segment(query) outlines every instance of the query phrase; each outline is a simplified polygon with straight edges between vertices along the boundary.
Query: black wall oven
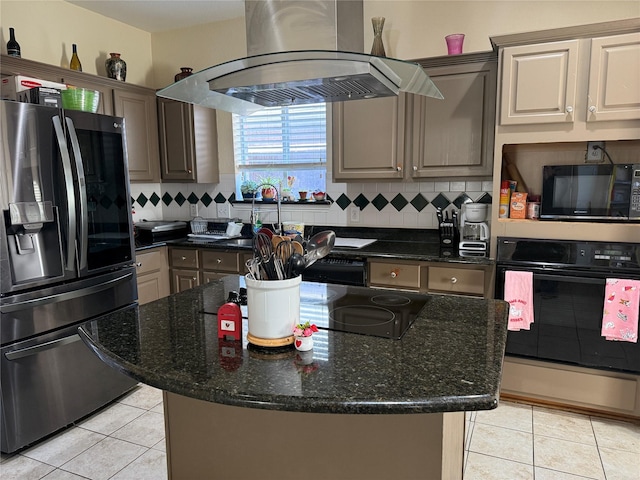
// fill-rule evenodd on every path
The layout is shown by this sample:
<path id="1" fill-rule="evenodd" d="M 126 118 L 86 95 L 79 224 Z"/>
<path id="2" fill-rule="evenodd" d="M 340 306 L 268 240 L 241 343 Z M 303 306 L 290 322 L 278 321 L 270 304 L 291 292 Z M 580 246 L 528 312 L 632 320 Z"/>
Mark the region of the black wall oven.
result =
<path id="1" fill-rule="evenodd" d="M 615 278 L 640 280 L 640 244 L 523 239 L 499 237 L 497 253 L 496 298 L 504 299 L 504 280 L 506 270 L 533 272 L 533 289 L 534 321 L 530 330 L 508 331 L 506 354 L 521 357 L 613 371 L 640 374 L 640 343 L 606 340 L 601 334 L 606 278 Z"/>

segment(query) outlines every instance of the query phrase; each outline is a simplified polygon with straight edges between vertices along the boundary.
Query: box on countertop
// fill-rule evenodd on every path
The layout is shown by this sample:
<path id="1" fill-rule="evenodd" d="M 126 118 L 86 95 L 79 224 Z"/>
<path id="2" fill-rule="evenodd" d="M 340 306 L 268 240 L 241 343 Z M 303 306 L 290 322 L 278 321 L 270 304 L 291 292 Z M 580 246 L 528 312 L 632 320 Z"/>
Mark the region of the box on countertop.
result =
<path id="1" fill-rule="evenodd" d="M 510 218 L 515 219 L 525 219 L 526 215 L 527 193 L 519 192 L 512 192 L 511 196 L 510 205 Z"/>
<path id="2" fill-rule="evenodd" d="M 37 87 L 43 87 L 61 90 L 66 90 L 67 86 L 62 83 L 48 81 L 32 77 L 29 77 L 21 75 L 15 75 L 2 78 L 1 89 L 1 95 L 2 99 L 19 100 L 18 95 L 21 92 Z"/>

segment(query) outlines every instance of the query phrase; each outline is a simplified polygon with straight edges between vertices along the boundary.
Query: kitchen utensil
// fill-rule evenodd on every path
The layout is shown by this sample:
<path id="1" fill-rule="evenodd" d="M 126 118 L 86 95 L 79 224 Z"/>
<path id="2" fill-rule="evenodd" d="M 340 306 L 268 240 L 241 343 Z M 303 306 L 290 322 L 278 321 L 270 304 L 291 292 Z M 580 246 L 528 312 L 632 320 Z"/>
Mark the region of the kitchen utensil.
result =
<path id="1" fill-rule="evenodd" d="M 317 233 L 317 234 L 311 237 L 307 245 L 307 251 L 304 257 L 306 262 L 307 267 L 329 254 L 335 243 L 335 232 L 328 230 Z"/>
<path id="2" fill-rule="evenodd" d="M 306 263 L 305 259 L 303 255 L 296 252 L 294 252 L 289 259 L 288 269 L 290 278 L 296 277 L 302 274 L 306 267 Z"/>
<path id="3" fill-rule="evenodd" d="M 273 233 L 270 229 L 265 227 L 261 227 L 258 231 L 257 233 L 262 233 L 266 235 L 270 238 L 272 238 L 274 234 Z"/>
<path id="4" fill-rule="evenodd" d="M 282 268 L 283 276 L 285 278 L 290 278 L 289 271 L 289 260 L 291 256 L 295 252 L 291 242 L 287 240 L 288 241 L 283 241 L 278 244 L 275 251 L 276 263 L 278 266 Z"/>
<path id="5" fill-rule="evenodd" d="M 265 275 L 264 274 L 265 279 L 270 279 L 272 280 L 277 278 L 277 272 L 274 263 L 274 258 L 271 240 L 265 233 L 257 233 L 253 240 L 253 244 L 254 254 L 259 260 Z"/>
<path id="6" fill-rule="evenodd" d="M 304 255 L 304 248 L 301 242 L 293 240 L 291 242 L 295 252 L 301 255 Z"/>
<path id="7" fill-rule="evenodd" d="M 273 249 L 275 250 L 277 247 L 280 242 L 287 240 L 289 238 L 282 235 L 273 234 L 271 237 L 271 241 Z"/>

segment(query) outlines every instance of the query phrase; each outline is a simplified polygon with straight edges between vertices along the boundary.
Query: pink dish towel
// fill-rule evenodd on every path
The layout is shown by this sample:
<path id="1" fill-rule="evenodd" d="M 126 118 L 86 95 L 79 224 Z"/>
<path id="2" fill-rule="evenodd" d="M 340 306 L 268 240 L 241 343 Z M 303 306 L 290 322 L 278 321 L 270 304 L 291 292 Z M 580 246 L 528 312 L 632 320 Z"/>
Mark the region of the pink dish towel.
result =
<path id="1" fill-rule="evenodd" d="M 522 329 L 529 330 L 534 320 L 533 299 L 533 272 L 509 271 L 505 271 L 504 299 L 510 304 L 508 324 L 508 330 L 514 331 L 518 331 Z"/>
<path id="2" fill-rule="evenodd" d="M 640 281 L 636 280 L 620 279 L 607 279 L 606 282 L 601 335 L 608 340 L 633 342 L 631 343 L 637 343 L 638 337 L 638 324 L 640 304 Z"/>

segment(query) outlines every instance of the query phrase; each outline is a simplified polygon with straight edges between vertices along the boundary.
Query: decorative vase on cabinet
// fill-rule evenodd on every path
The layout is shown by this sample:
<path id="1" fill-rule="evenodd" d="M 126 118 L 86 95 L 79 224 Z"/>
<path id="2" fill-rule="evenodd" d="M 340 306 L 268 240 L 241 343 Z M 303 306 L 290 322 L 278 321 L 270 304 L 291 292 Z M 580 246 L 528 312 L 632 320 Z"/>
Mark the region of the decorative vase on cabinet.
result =
<path id="1" fill-rule="evenodd" d="M 371 55 L 374 55 L 384 57 L 386 56 L 386 54 L 382 38 L 382 33 L 385 21 L 385 17 L 373 17 L 372 21 L 374 36 L 373 43 L 371 51 Z"/>
<path id="2" fill-rule="evenodd" d="M 120 57 L 120 53 L 110 53 L 110 58 L 106 60 L 105 65 L 108 77 L 114 79 L 121 81 L 125 81 L 126 77 L 126 68 L 127 70 L 126 62 Z"/>
<path id="3" fill-rule="evenodd" d="M 194 70 L 190 67 L 180 67 L 181 71 L 181 72 L 175 75 L 174 80 L 176 82 L 181 80 L 193 74 L 192 70 Z"/>

